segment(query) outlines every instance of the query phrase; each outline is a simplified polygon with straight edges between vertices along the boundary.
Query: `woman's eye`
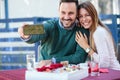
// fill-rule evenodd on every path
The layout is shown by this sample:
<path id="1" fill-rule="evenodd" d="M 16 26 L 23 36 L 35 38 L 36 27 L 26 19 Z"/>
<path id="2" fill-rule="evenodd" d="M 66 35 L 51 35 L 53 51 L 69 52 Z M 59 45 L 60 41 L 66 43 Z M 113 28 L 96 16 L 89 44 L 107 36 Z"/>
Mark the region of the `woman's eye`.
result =
<path id="1" fill-rule="evenodd" d="M 88 13 L 86 16 L 90 16 Z"/>
<path id="2" fill-rule="evenodd" d="M 79 18 L 82 18 L 82 16 L 79 16 Z"/>

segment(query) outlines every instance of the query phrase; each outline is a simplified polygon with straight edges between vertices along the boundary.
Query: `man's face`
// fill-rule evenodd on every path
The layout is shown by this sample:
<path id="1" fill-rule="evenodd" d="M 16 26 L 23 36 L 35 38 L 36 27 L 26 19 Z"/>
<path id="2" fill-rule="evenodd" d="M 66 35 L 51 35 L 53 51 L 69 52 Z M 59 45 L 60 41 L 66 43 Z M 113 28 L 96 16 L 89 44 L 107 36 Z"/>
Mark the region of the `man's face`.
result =
<path id="1" fill-rule="evenodd" d="M 70 26 L 75 22 L 77 13 L 76 8 L 76 6 L 74 2 L 72 3 L 73 2 L 69 3 L 65 2 L 63 4 L 62 2 L 59 8 L 59 14 L 60 20 L 61 22 L 65 29 L 66 28 L 72 27 Z"/>

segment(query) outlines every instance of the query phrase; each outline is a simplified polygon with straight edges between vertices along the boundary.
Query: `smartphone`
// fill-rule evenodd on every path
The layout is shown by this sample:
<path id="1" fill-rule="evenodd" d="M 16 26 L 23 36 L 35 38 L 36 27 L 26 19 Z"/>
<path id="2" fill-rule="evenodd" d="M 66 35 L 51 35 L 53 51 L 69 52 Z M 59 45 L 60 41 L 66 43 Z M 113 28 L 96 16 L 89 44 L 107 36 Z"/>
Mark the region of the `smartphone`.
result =
<path id="1" fill-rule="evenodd" d="M 26 25 L 23 27 L 23 31 L 25 35 L 38 34 L 44 34 L 45 33 L 43 24 L 34 24 L 32 25 Z"/>

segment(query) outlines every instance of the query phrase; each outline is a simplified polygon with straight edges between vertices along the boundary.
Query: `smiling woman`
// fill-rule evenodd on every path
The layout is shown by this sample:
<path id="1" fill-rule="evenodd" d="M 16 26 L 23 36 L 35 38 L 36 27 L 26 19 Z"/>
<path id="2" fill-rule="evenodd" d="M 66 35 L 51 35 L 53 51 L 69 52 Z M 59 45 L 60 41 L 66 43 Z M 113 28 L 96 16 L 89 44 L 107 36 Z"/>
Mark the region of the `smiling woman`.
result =
<path id="1" fill-rule="evenodd" d="M 76 35 L 76 40 L 79 45 L 86 51 L 87 51 L 90 57 L 93 57 L 94 61 L 97 62 L 98 62 L 98 55 L 100 58 L 100 67 L 109 68 L 117 70 L 120 70 L 120 65 L 118 61 L 117 62 L 117 57 L 115 55 L 116 51 L 115 50 L 114 43 L 111 33 L 108 28 L 109 27 L 107 27 L 101 22 L 99 18 L 96 10 L 94 6 L 91 2 L 87 1 L 82 3 L 78 6 L 78 16 L 79 24 L 86 29 L 88 29 L 90 32 L 90 36 L 88 40 L 86 37 L 86 35 L 82 35 L 81 32 L 77 32 Z M 88 50 L 89 48 L 89 52 Z"/>

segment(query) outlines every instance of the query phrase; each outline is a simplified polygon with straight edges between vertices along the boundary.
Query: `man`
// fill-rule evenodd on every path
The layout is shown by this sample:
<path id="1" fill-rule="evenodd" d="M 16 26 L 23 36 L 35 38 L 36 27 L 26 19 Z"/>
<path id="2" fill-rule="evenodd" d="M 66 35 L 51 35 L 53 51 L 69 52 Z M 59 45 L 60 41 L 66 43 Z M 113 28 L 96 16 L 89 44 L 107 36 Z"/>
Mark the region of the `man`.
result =
<path id="1" fill-rule="evenodd" d="M 18 31 L 20 35 L 23 39 L 27 39 L 26 43 L 27 42 L 30 43 L 34 43 L 41 40 L 41 55 L 43 59 L 42 61 L 41 59 L 41 65 L 51 64 L 51 60 L 54 56 L 55 61 L 58 62 L 65 61 L 69 61 L 70 64 L 76 64 L 80 63 L 85 62 L 87 55 L 87 53 L 76 43 L 75 38 L 76 31 L 80 31 L 79 30 L 84 33 L 88 33 L 85 29 L 77 27 L 75 21 L 76 23 L 77 9 L 78 1 L 76 0 L 60 0 L 59 9 L 59 19 L 51 20 L 47 21 L 44 23 L 43 24 L 45 30 L 45 34 L 41 35 L 24 35 L 23 32 L 23 28 L 24 26 L 18 29 Z"/>

